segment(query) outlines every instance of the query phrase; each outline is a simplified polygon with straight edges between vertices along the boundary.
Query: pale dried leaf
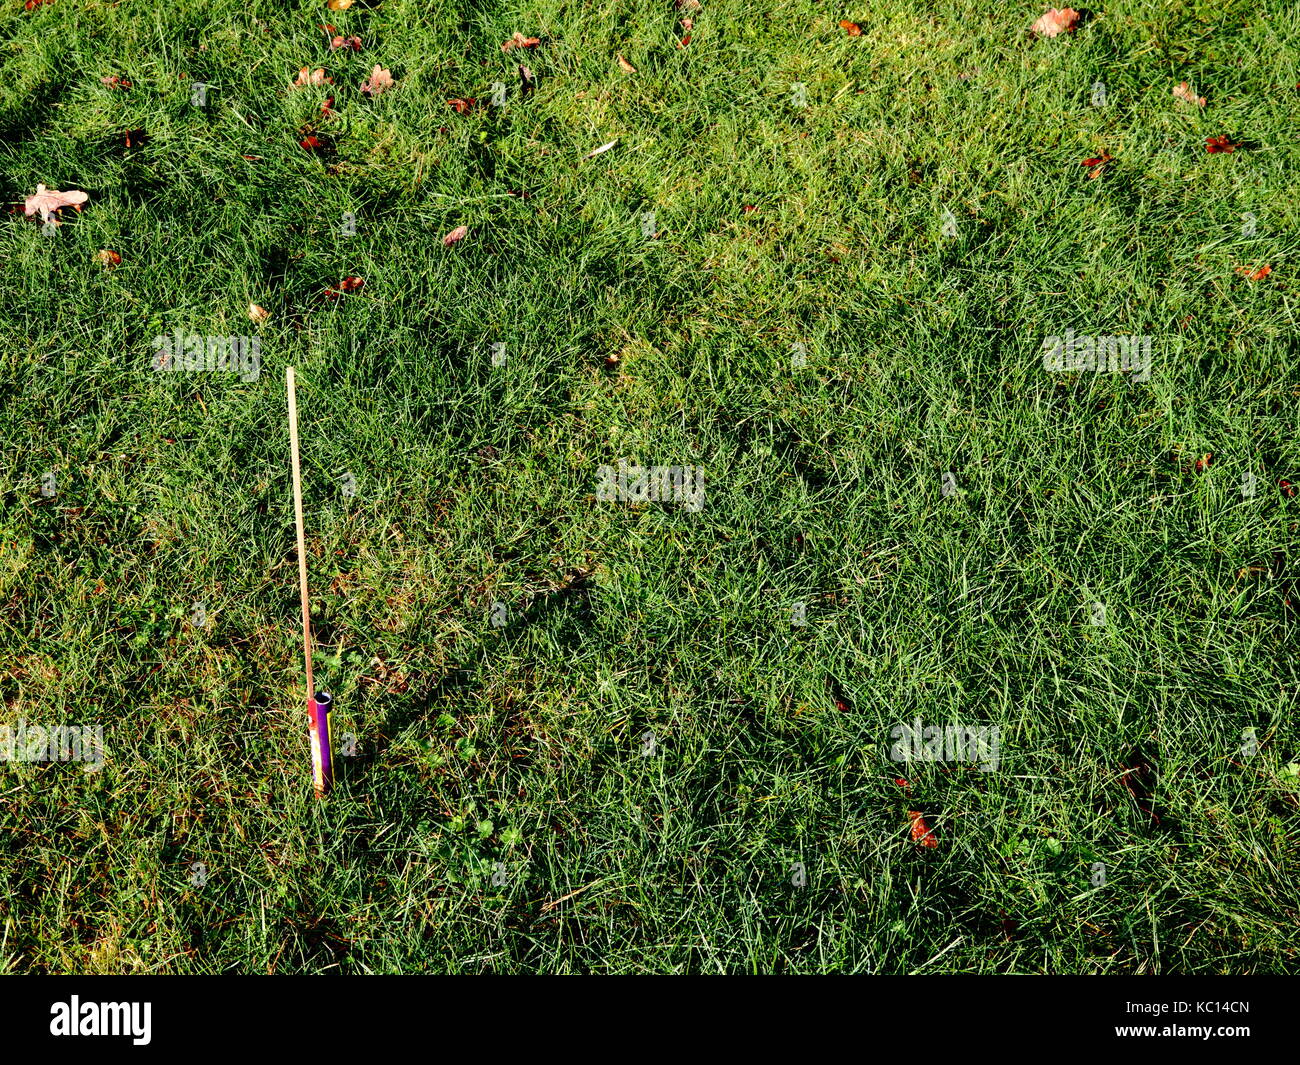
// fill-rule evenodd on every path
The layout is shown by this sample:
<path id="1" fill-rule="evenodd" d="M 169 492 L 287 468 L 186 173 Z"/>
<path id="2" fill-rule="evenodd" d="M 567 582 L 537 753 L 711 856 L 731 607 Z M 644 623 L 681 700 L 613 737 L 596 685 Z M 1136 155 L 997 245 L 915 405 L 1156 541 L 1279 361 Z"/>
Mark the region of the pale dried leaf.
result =
<path id="1" fill-rule="evenodd" d="M 372 96 L 377 96 L 394 84 L 389 70 L 382 68 L 379 64 L 375 64 L 369 78 L 360 85 L 360 91 Z"/>
<path id="2" fill-rule="evenodd" d="M 317 87 L 332 84 L 333 79 L 326 74 L 322 67 L 310 72 L 308 67 L 301 67 L 296 79 L 291 84 L 291 88 Z"/>
<path id="3" fill-rule="evenodd" d="M 1054 37 L 1063 32 L 1068 31 L 1074 28 L 1080 17 L 1078 12 L 1071 8 L 1060 9 L 1050 8 L 1031 26 L 1031 31 L 1041 37 Z"/>
<path id="4" fill-rule="evenodd" d="M 88 200 L 88 194 L 82 191 L 70 190 L 66 192 L 48 189 L 42 184 L 38 184 L 35 194 L 24 198 L 24 213 L 29 216 L 39 212 L 43 221 L 49 221 L 58 210 L 66 206 L 78 207 Z"/>

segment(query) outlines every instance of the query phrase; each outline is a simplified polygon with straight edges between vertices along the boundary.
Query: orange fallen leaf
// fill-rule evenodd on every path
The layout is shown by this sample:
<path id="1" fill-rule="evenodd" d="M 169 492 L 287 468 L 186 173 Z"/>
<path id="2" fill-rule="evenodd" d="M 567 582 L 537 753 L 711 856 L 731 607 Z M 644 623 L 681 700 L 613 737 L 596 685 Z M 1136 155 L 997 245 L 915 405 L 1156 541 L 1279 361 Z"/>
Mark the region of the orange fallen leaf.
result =
<path id="1" fill-rule="evenodd" d="M 100 79 L 101 83 L 108 88 L 125 90 L 130 88 L 132 84 L 129 80 L 123 79 L 117 75 L 109 75 Z"/>
<path id="2" fill-rule="evenodd" d="M 617 57 L 617 62 L 620 68 L 626 73 L 633 73 L 637 72 L 637 68 L 628 61 L 623 55 L 619 54 Z"/>
<path id="3" fill-rule="evenodd" d="M 342 48 L 351 48 L 355 51 L 359 52 L 362 46 L 362 42 L 360 38 L 356 36 L 347 37 L 339 36 L 334 36 L 330 43 L 330 50 L 333 51 Z"/>
<path id="4" fill-rule="evenodd" d="M 353 4 L 354 0 L 328 0 L 327 7 L 331 10 L 339 11 L 348 9 Z"/>
<path id="5" fill-rule="evenodd" d="M 24 199 L 24 213 L 28 216 L 39 212 L 43 221 L 48 222 L 52 220 L 58 225 L 57 214 L 60 209 L 66 206 L 71 206 L 79 210 L 81 205 L 88 200 L 88 194 L 82 191 L 70 190 L 66 192 L 48 189 L 42 184 L 38 184 L 36 193 Z"/>
<path id="6" fill-rule="evenodd" d="M 250 303 L 247 312 L 249 319 L 255 323 L 259 323 L 263 322 L 269 318 L 270 312 L 261 306 L 254 303 Z"/>
<path id="7" fill-rule="evenodd" d="M 107 268 L 112 269 L 121 263 L 121 255 L 110 249 L 102 249 L 96 254 L 95 259 Z"/>
<path id="8" fill-rule="evenodd" d="M 1271 274 L 1272 270 L 1271 265 L 1265 265 L 1253 270 L 1246 266 L 1238 266 L 1235 272 L 1251 281 L 1256 281 L 1263 280 Z"/>
<path id="9" fill-rule="evenodd" d="M 693 29 L 693 19 L 687 17 L 679 21 L 685 31 L 689 31 Z"/>
<path id="10" fill-rule="evenodd" d="M 1073 31 L 1080 16 L 1078 12 L 1071 8 L 1060 9 L 1050 8 L 1031 26 L 1031 31 L 1039 36 L 1050 38 L 1066 31 Z"/>
<path id="11" fill-rule="evenodd" d="M 322 104 L 321 109 L 322 117 L 328 119 L 337 117 L 338 112 L 331 109 L 336 98 L 330 95 Z"/>
<path id="12" fill-rule="evenodd" d="M 1082 161 L 1080 165 L 1091 168 L 1087 176 L 1090 179 L 1095 179 L 1100 176 L 1104 168 L 1109 162 L 1113 161 L 1113 157 L 1108 151 L 1103 151 L 1102 155 L 1097 157 L 1091 157 Z"/>
<path id="13" fill-rule="evenodd" d="M 360 277 L 349 275 L 342 280 L 337 286 L 328 286 L 322 293 L 327 300 L 334 300 L 342 295 L 360 290 L 365 284 L 364 280 Z"/>
<path id="14" fill-rule="evenodd" d="M 515 31 L 510 39 L 500 45 L 503 52 L 507 52 L 514 48 L 530 48 L 535 47 L 540 44 L 540 39 L 536 37 L 526 37 L 517 31 Z"/>
<path id="15" fill-rule="evenodd" d="M 463 239 L 467 235 L 468 231 L 467 226 L 461 225 L 455 228 L 444 236 L 443 240 L 444 246 L 449 247 Z"/>
<path id="16" fill-rule="evenodd" d="M 691 34 L 687 33 L 683 37 L 677 44 L 677 48 L 684 48 L 688 46 L 691 40 Z"/>
<path id="17" fill-rule="evenodd" d="M 308 67 L 301 67 L 297 77 L 291 84 L 291 88 L 317 87 L 332 83 L 333 79 L 327 75 L 322 67 L 310 72 Z"/>
<path id="18" fill-rule="evenodd" d="M 1174 97 L 1182 101 L 1201 107 L 1206 106 L 1206 98 L 1203 96 L 1197 96 L 1191 89 L 1188 82 L 1183 81 L 1172 90 Z"/>
<path id="19" fill-rule="evenodd" d="M 315 151 L 323 148 L 322 142 L 315 135 L 309 135 L 299 142 L 301 147 L 309 151 Z"/>
<path id="20" fill-rule="evenodd" d="M 475 103 L 475 98 L 458 98 L 447 101 L 447 105 L 459 114 L 463 114 L 469 111 Z"/>
<path id="21" fill-rule="evenodd" d="M 1231 142 L 1228 136 L 1222 135 L 1215 137 L 1207 137 L 1206 142 L 1206 151 L 1211 154 L 1222 153 L 1231 153 L 1242 144 Z"/>
<path id="22" fill-rule="evenodd" d="M 911 822 L 911 838 L 922 846 L 930 848 L 938 846 L 938 841 L 929 827 L 921 811 L 908 811 L 908 816 Z"/>
<path id="23" fill-rule="evenodd" d="M 360 91 L 373 97 L 378 95 L 393 85 L 393 81 L 390 71 L 375 64 L 368 79 L 361 84 Z"/>
<path id="24" fill-rule="evenodd" d="M 844 30 L 849 36 L 856 37 L 861 35 L 861 28 L 857 23 L 846 20 L 840 20 L 838 24 L 840 28 Z"/>
<path id="25" fill-rule="evenodd" d="M 30 11 L 46 3 L 52 2 L 52 0 L 26 0 L 24 7 L 25 10 Z"/>

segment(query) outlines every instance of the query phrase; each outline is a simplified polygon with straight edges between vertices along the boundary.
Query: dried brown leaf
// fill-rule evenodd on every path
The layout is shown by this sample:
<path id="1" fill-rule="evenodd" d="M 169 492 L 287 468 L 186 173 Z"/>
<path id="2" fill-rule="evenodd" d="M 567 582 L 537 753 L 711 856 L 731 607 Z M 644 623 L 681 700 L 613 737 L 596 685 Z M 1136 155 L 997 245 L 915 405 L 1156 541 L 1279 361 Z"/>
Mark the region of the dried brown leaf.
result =
<path id="1" fill-rule="evenodd" d="M 540 39 L 536 37 L 527 37 L 517 31 L 515 31 L 510 39 L 502 43 L 501 48 L 503 52 L 507 52 L 514 48 L 533 48 L 540 44 Z"/>
<path id="2" fill-rule="evenodd" d="M 1050 8 L 1031 26 L 1031 31 L 1041 37 L 1051 38 L 1067 31 L 1073 31 L 1080 17 L 1078 12 L 1071 8 L 1060 9 Z"/>

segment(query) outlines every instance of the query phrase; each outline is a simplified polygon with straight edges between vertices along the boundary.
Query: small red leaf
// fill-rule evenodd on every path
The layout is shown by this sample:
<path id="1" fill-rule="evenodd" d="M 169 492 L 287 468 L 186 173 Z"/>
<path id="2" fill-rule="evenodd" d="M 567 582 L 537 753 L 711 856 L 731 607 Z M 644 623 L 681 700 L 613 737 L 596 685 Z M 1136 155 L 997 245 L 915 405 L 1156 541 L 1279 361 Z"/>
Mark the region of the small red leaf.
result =
<path id="1" fill-rule="evenodd" d="M 911 823 L 911 838 L 922 846 L 929 848 L 938 847 L 938 842 L 923 815 L 920 811 L 908 811 L 908 816 Z"/>

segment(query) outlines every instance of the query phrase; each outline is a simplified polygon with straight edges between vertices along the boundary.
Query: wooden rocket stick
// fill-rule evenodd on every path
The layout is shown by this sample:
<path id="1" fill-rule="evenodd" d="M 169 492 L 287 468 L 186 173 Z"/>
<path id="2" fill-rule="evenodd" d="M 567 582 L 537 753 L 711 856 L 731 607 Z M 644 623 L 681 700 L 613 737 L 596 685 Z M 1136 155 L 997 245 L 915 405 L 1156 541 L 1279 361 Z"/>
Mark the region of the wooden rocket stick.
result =
<path id="1" fill-rule="evenodd" d="M 314 694 L 312 666 L 312 647 L 311 643 L 304 519 L 301 486 L 300 461 L 296 397 L 296 385 L 294 368 L 290 366 L 286 370 L 292 468 L 292 478 L 295 512 L 299 577 L 307 690 L 309 698 Z"/>

